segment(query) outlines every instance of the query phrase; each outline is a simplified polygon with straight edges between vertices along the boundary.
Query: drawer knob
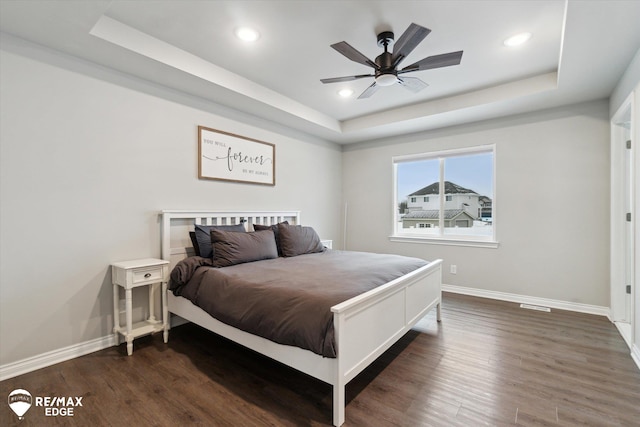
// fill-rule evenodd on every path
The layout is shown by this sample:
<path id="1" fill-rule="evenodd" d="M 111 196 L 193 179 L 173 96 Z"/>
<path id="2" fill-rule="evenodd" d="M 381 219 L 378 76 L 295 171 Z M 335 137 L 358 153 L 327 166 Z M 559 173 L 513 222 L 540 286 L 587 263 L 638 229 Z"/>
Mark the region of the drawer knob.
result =
<path id="1" fill-rule="evenodd" d="M 151 273 L 147 273 L 143 276 L 146 278 L 152 277 L 151 276 L 152 274 Z"/>

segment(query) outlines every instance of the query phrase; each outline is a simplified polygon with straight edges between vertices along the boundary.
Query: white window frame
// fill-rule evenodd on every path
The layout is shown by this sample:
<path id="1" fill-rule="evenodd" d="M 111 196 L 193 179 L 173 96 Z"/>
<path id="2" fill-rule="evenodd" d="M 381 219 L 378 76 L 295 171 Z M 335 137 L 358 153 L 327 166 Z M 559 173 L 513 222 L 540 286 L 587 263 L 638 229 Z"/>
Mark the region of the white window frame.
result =
<path id="1" fill-rule="evenodd" d="M 393 216 L 392 232 L 389 237 L 389 241 L 431 244 L 495 248 L 499 246 L 497 238 L 497 215 L 496 208 L 497 204 L 496 179 L 496 144 L 490 144 L 463 148 L 430 152 L 392 157 L 393 175 L 392 183 L 393 187 Z M 447 235 L 443 234 L 437 235 L 421 236 L 409 233 L 402 233 L 397 231 L 398 214 L 397 199 L 397 165 L 400 163 L 427 160 L 440 159 L 440 174 L 439 178 L 440 186 L 439 194 L 444 195 L 444 170 L 443 165 L 446 158 L 485 153 L 491 152 L 493 156 L 493 177 L 492 218 L 492 236 L 470 236 Z M 442 234 L 444 229 L 444 209 L 445 197 L 440 197 L 440 229 Z"/>

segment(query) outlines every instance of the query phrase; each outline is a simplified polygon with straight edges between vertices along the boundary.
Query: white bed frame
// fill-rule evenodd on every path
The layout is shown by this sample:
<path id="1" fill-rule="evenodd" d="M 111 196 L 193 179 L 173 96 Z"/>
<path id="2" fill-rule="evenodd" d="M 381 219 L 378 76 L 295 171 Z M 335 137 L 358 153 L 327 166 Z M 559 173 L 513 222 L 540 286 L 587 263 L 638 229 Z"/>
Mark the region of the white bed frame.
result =
<path id="1" fill-rule="evenodd" d="M 436 260 L 417 270 L 365 293 L 333 306 L 335 335 L 338 357 L 326 358 L 307 350 L 280 344 L 245 332 L 218 321 L 184 297 L 175 297 L 171 291 L 167 292 L 168 311 L 240 344 L 325 382 L 333 386 L 333 424 L 338 427 L 345 422 L 345 385 L 390 347 L 433 308 L 437 308 L 437 320 L 440 321 L 441 292 L 441 260 Z M 179 261 L 194 253 L 187 231 L 193 231 L 194 224 L 209 225 L 229 225 L 245 223 L 248 231 L 252 230 L 252 224 L 270 225 L 286 220 L 291 224 L 300 224 L 300 211 L 264 212 L 218 212 L 175 210 L 165 210 L 161 212 L 162 232 L 162 258 L 169 261 L 171 268 Z"/>

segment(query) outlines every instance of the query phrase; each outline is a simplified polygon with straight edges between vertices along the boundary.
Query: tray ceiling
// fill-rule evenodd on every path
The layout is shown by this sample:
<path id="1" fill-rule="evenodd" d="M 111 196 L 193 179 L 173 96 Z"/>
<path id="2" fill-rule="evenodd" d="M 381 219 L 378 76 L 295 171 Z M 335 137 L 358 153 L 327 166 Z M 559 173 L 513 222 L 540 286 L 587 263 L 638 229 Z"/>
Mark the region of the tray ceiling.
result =
<path id="1" fill-rule="evenodd" d="M 1 2 L 0 25 L 4 40 L 26 40 L 158 84 L 338 143 L 359 142 L 607 97 L 640 47 L 640 1 L 458 1 L 99 1 L 47 1 Z M 397 85 L 381 89 L 368 99 L 355 99 L 373 80 L 363 79 L 345 83 L 321 84 L 321 78 L 371 73 L 369 67 L 350 61 L 329 46 L 344 40 L 373 60 L 382 50 L 376 43 L 376 33 L 385 30 L 395 31 L 396 39 L 413 22 L 433 30 L 406 59 L 406 65 L 427 56 L 464 49 L 463 61 L 457 66 L 410 73 L 430 85 L 416 95 Z M 251 45 L 234 37 L 235 28 L 248 25 L 259 31 L 261 37 Z M 523 47 L 506 48 L 502 40 L 525 30 L 534 35 Z M 336 94 L 342 88 L 352 88 L 354 96 L 344 99 Z"/>

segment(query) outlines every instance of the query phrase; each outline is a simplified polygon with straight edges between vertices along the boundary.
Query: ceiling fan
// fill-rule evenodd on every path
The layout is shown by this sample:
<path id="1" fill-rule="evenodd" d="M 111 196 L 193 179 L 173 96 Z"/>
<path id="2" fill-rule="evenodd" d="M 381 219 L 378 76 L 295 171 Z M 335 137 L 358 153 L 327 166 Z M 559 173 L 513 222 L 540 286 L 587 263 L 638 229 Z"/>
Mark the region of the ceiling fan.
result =
<path id="1" fill-rule="evenodd" d="M 394 33 L 390 31 L 381 32 L 377 37 L 377 45 L 384 48 L 384 52 L 373 61 L 344 41 L 330 45 L 337 51 L 352 61 L 374 68 L 374 74 L 366 74 L 334 78 L 320 79 L 323 84 L 349 81 L 374 76 L 375 80 L 357 99 L 369 98 L 382 86 L 390 86 L 396 83 L 415 93 L 420 91 L 429 85 L 418 78 L 401 76 L 406 73 L 456 65 L 460 64 L 463 51 L 458 51 L 427 57 L 410 65 L 398 70 L 398 66 L 432 30 L 412 23 L 394 44 Z M 388 52 L 389 46 L 393 44 L 393 53 Z"/>

